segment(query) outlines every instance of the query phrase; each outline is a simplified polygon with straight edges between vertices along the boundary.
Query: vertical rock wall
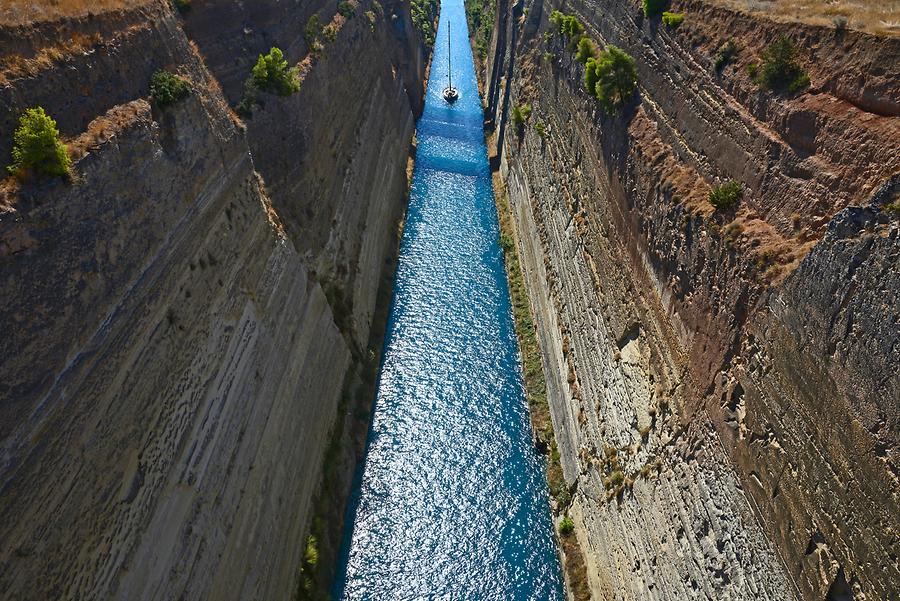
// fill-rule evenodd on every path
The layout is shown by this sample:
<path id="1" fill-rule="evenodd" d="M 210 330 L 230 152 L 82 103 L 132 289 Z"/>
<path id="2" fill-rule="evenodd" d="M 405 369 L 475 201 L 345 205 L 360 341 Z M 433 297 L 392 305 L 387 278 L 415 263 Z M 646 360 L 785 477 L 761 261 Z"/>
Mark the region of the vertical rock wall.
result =
<path id="1" fill-rule="evenodd" d="M 138 7 L 16 29 L 30 45 L 10 50 L 3 65 L 26 64 L 26 71 L 5 70 L 9 82 L 0 95 L 3 123 L 14 122 L 20 110 L 40 103 L 55 117 L 75 159 L 76 181 L 3 181 L 0 208 L 0 328 L 3 332 L 0 360 L 0 589 L 5 599 L 285 599 L 294 596 L 312 509 L 332 428 L 353 409 L 342 403 L 350 369 L 364 357 L 382 273 L 390 270 L 397 225 L 403 211 L 408 151 L 423 72 L 423 48 L 399 4 L 370 26 L 362 7 L 306 74 L 301 92 L 287 99 L 271 97 L 246 124 L 234 117 L 216 79 L 218 64 L 205 61 L 203 42 L 192 44 L 168 2 L 148 2 Z M 159 67 L 174 70 L 192 82 L 189 99 L 160 111 L 147 100 L 149 75 Z M 306 15 L 286 12 L 279 2 L 258 2 L 255 9 L 280 18 L 282 36 L 301 38 Z M 214 3 L 197 3 L 195 16 L 230 22 Z M 347 73 L 348 56 L 369 53 L 371 60 Z M 248 65 L 255 59 L 236 39 L 231 48 Z M 87 45 L 66 46 L 81 30 L 90 30 Z M 294 220 L 294 213 L 314 209 L 328 215 Z M 61 49 L 58 57 L 45 62 L 46 48 Z M 1 139 L 6 150 L 12 142 L 5 127 Z M 326 23 L 334 6 L 320 6 Z"/>
<path id="2" fill-rule="evenodd" d="M 897 199 L 898 79 L 896 39 L 760 20 L 699 0 L 672 3 L 671 10 L 685 13 L 685 22 L 676 30 L 644 17 L 639 2 L 498 3 L 510 16 L 499 19 L 487 73 L 487 120 L 502 127 L 501 172 L 508 187 L 542 348 L 556 435 L 567 480 L 578 488 L 571 512 L 586 559 L 592 592 L 596 599 L 837 599 L 847 592 L 857 601 L 891 598 L 900 587 L 897 447 L 900 352 L 896 289 L 897 221 L 883 206 Z M 610 117 L 583 89 L 583 68 L 560 35 L 543 38 L 553 9 L 576 15 L 599 46 L 614 43 L 636 58 L 640 94 L 619 114 Z M 808 92 L 788 97 L 758 91 L 744 69 L 780 34 L 794 39 L 813 84 Z M 744 201 L 733 212 L 715 212 L 706 199 L 713 184 L 732 177 L 745 185 Z M 730 38 L 742 48 L 735 62 L 717 73 L 712 64 L 719 46 Z M 531 104 L 531 119 L 520 131 L 504 117 L 514 105 Z"/>

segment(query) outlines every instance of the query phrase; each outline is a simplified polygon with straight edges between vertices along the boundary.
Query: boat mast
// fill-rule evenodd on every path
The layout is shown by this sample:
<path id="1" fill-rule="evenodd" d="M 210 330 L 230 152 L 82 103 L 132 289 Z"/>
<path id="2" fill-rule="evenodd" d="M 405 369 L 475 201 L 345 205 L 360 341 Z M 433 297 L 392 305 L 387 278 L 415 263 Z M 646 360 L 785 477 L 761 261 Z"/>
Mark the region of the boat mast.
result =
<path id="1" fill-rule="evenodd" d="M 452 78 L 450 48 L 450 31 L 451 23 L 448 19 L 448 80 L 449 86 L 448 86 L 452 91 Z"/>

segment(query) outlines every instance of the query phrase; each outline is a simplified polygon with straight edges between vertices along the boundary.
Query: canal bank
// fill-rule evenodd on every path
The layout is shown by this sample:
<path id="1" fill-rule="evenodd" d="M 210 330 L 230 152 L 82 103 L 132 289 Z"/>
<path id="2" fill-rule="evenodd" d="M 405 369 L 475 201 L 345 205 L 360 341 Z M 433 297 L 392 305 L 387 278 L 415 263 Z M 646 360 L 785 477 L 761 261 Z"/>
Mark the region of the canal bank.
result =
<path id="1" fill-rule="evenodd" d="M 534 451 L 501 248 L 491 178 L 482 131 L 482 114 L 467 37 L 462 1 L 442 2 L 441 18 L 424 113 L 419 122 L 417 156 L 375 406 L 364 463 L 358 473 L 333 594 L 344 599 L 395 598 L 562 599 L 560 579 L 542 460 Z M 447 22 L 452 23 L 453 82 L 462 97 L 452 105 L 442 100 L 441 91 L 447 84 Z"/>

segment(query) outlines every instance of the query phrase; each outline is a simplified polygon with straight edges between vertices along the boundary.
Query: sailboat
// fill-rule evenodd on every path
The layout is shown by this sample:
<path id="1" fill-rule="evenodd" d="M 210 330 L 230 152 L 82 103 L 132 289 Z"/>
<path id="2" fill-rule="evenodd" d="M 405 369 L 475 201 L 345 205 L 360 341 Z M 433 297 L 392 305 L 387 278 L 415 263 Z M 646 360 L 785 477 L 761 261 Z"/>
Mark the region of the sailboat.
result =
<path id="1" fill-rule="evenodd" d="M 459 98 L 459 94 L 456 88 L 452 87 L 451 59 L 450 44 L 450 23 L 448 20 L 448 86 L 443 90 L 442 95 L 445 101 L 452 104 Z"/>

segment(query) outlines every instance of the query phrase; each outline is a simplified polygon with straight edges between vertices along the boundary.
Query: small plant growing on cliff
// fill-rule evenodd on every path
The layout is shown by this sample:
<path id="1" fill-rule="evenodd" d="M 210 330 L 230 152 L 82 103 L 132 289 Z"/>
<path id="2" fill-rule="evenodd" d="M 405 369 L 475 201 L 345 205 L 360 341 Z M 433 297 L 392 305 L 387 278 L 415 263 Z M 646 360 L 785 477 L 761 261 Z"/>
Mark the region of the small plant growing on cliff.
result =
<path id="1" fill-rule="evenodd" d="M 256 88 L 274 93 L 283 96 L 287 96 L 300 90 L 299 71 L 297 67 L 289 68 L 281 50 L 273 46 L 268 54 L 259 56 L 258 60 L 252 71 L 252 83 Z"/>
<path id="2" fill-rule="evenodd" d="M 578 19 L 573 15 L 566 15 L 557 10 L 551 13 L 550 21 L 555 27 L 557 33 L 562 35 L 568 39 L 573 46 L 578 43 L 584 31 L 584 27 Z"/>
<path id="3" fill-rule="evenodd" d="M 546 126 L 542 121 L 538 121 L 534 126 L 535 131 L 540 138 L 544 139 L 546 135 Z"/>
<path id="4" fill-rule="evenodd" d="M 517 130 L 521 130 L 530 117 L 532 111 L 532 107 L 528 103 L 514 106 L 512 113 L 512 120 Z"/>
<path id="5" fill-rule="evenodd" d="M 311 53 L 316 54 L 322 50 L 323 46 L 319 39 L 322 29 L 318 12 L 309 17 L 304 28 L 304 39 L 308 48 Z"/>
<path id="6" fill-rule="evenodd" d="M 574 530 L 574 522 L 569 516 L 565 516 L 560 522 L 559 527 L 559 533 L 563 536 L 567 536 L 571 534 Z"/>
<path id="7" fill-rule="evenodd" d="M 656 16 L 662 13 L 663 9 L 666 5 L 668 0 L 644 0 L 642 2 L 644 14 L 647 18 Z"/>
<path id="8" fill-rule="evenodd" d="M 335 24 L 332 23 L 323 28 L 322 35 L 328 43 L 332 43 L 336 41 L 337 37 L 338 29 Z"/>
<path id="9" fill-rule="evenodd" d="M 338 12 L 343 16 L 348 19 L 356 14 L 356 4 L 347 0 L 343 0 L 338 6 Z"/>
<path id="10" fill-rule="evenodd" d="M 586 63 L 588 59 L 594 57 L 596 53 L 596 46 L 592 40 L 587 37 L 583 37 L 579 42 L 576 57 L 577 60 L 583 63 Z"/>
<path id="11" fill-rule="evenodd" d="M 370 10 L 365 12 L 366 17 L 369 22 L 371 31 L 374 32 L 375 30 L 375 26 L 377 21 L 377 17 L 373 11 Z"/>
<path id="12" fill-rule="evenodd" d="M 176 75 L 164 70 L 158 70 L 151 76 L 150 89 L 150 94 L 155 105 L 160 108 L 164 108 L 188 97 L 191 92 L 190 84 L 184 79 Z"/>
<path id="13" fill-rule="evenodd" d="M 310 535 L 307 540 L 307 544 L 304 553 L 304 563 L 310 567 L 314 567 L 318 564 L 319 556 L 317 539 L 314 535 Z"/>
<path id="14" fill-rule="evenodd" d="M 505 234 L 501 234 L 499 240 L 499 244 L 504 253 L 504 254 L 508 253 L 512 251 L 514 247 L 513 241 L 511 237 Z"/>
<path id="15" fill-rule="evenodd" d="M 717 72 L 721 71 L 727 64 L 731 63 L 738 52 L 739 48 L 733 40 L 728 40 L 720 46 L 714 60 L 714 67 Z"/>
<path id="16" fill-rule="evenodd" d="M 611 44 L 607 49 L 601 52 L 595 64 L 596 77 L 595 92 L 597 98 L 609 114 L 613 114 L 617 110 L 624 106 L 633 95 L 637 84 L 637 76 L 634 59 L 624 51 Z M 587 73 L 585 79 L 588 84 Z"/>
<path id="17" fill-rule="evenodd" d="M 662 12 L 662 21 L 665 26 L 669 28 L 674 29 L 678 27 L 683 23 L 684 19 L 684 13 L 677 13 L 666 11 Z"/>
<path id="18" fill-rule="evenodd" d="M 757 85 L 766 90 L 797 92 L 808 86 L 810 82 L 809 76 L 805 73 L 796 58 L 797 52 L 796 48 L 789 38 L 783 35 L 764 50 L 761 64 L 748 66 L 748 71 Z"/>
<path id="19" fill-rule="evenodd" d="M 61 141 L 56 121 L 46 114 L 42 107 L 27 109 L 20 118 L 18 128 L 14 131 L 12 155 L 13 164 L 7 168 L 10 173 L 21 176 L 30 171 L 43 175 L 56 176 L 65 176 L 70 173 L 71 163 L 66 147 Z"/>
<path id="20" fill-rule="evenodd" d="M 718 210 L 726 210 L 731 208 L 737 204 L 741 199 L 743 195 L 743 189 L 741 183 L 734 180 L 729 181 L 713 188 L 709 195 L 709 202 Z"/>
<path id="21" fill-rule="evenodd" d="M 883 210 L 888 213 L 892 215 L 895 219 L 900 219 L 900 200 L 898 200 L 883 206 Z"/>

